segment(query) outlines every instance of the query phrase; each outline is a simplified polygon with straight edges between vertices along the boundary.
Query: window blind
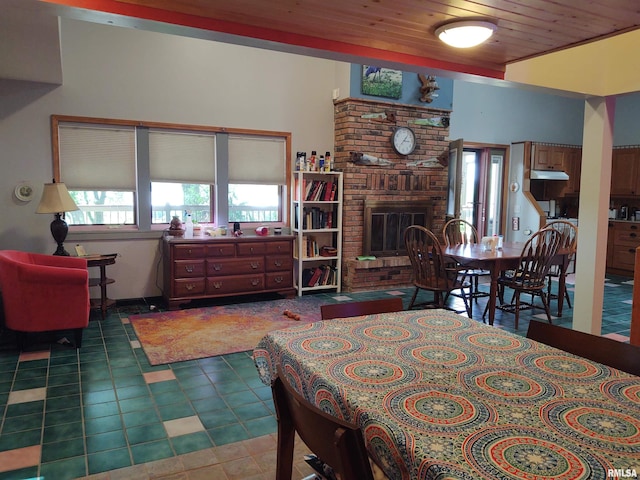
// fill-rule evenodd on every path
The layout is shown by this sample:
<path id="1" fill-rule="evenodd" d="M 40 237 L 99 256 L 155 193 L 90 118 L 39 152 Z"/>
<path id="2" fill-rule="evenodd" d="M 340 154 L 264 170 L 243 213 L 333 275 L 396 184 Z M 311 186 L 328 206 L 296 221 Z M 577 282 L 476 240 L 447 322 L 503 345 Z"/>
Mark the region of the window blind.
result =
<path id="1" fill-rule="evenodd" d="M 174 132 L 155 130 L 149 130 L 149 148 L 150 176 L 152 181 L 166 182 L 199 183 L 215 184 L 216 179 L 215 170 L 215 134 Z"/>
<path id="2" fill-rule="evenodd" d="M 281 185 L 286 184 L 286 143 L 285 138 L 229 135 L 229 184 L 248 184 Z"/>
<path id="3" fill-rule="evenodd" d="M 59 143 L 60 177 L 70 190 L 95 190 L 134 191 L 136 187 L 135 160 L 135 131 L 133 127 L 88 125 L 74 124 L 59 124 Z"/>

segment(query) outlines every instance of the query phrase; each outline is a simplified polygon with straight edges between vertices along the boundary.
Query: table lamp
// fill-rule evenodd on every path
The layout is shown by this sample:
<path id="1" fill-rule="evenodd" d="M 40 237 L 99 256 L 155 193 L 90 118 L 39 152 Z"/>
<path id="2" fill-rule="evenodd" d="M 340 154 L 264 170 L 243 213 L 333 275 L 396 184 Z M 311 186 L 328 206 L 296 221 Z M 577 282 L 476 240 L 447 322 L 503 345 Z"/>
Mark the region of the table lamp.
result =
<path id="1" fill-rule="evenodd" d="M 57 243 L 57 248 L 53 255 L 69 256 L 69 254 L 64 248 L 63 243 L 66 238 L 68 231 L 68 225 L 62 217 L 65 212 L 79 210 L 79 208 L 71 197 L 64 183 L 56 183 L 54 178 L 53 183 L 45 183 L 41 200 L 36 210 L 36 213 L 45 214 L 49 214 L 53 213 L 55 217 L 50 226 L 51 233 L 54 239 Z"/>

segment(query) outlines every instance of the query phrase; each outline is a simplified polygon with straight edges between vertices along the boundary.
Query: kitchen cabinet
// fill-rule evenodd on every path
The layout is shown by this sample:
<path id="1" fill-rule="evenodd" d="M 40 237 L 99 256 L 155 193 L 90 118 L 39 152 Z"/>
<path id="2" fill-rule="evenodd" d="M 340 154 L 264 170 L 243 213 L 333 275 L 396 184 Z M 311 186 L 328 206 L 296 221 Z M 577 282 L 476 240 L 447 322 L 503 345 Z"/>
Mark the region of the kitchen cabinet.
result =
<path id="1" fill-rule="evenodd" d="M 607 257 L 607 272 L 620 275 L 633 276 L 634 272 L 635 258 L 635 254 L 636 248 L 640 246 L 640 223 L 623 221 L 609 221 Z"/>
<path id="2" fill-rule="evenodd" d="M 629 148 L 617 148 L 613 150 L 612 155 L 611 188 L 611 195 L 622 196 L 631 196 L 640 195 L 640 178 L 638 178 L 640 174 L 640 148 L 634 147 Z"/>
<path id="3" fill-rule="evenodd" d="M 567 147 L 541 144 L 533 144 L 533 170 L 556 170 L 561 171 L 564 169 L 565 159 L 567 152 Z"/>
<path id="4" fill-rule="evenodd" d="M 564 171 L 569 175 L 569 179 L 567 182 L 567 186 L 564 193 L 567 194 L 579 194 L 580 190 L 581 164 L 582 150 L 583 149 L 567 147 L 566 150 L 566 154 L 564 160 Z"/>

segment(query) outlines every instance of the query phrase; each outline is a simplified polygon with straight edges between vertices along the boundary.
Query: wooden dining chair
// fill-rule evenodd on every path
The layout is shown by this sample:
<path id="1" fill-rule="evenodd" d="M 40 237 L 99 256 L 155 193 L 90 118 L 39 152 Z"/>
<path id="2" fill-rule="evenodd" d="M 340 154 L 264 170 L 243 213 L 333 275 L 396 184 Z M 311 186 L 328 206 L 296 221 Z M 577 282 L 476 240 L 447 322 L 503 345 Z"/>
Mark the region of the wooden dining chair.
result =
<path id="1" fill-rule="evenodd" d="M 373 475 L 360 427 L 332 416 L 314 406 L 299 394 L 278 374 L 272 385 L 272 389 L 278 425 L 276 472 L 276 480 L 291 480 L 295 435 L 296 431 L 301 439 L 320 460 L 330 466 L 338 478 L 346 480 L 373 480 Z"/>
<path id="2" fill-rule="evenodd" d="M 320 306 L 322 320 L 337 318 L 343 318 L 364 315 L 402 311 L 403 307 L 402 299 L 398 297 L 387 298 L 365 301 L 330 304 Z"/>
<path id="3" fill-rule="evenodd" d="M 634 375 L 640 376 L 640 347 L 608 338 L 541 322 L 532 320 L 529 325 L 526 337 L 553 347 Z"/>
<path id="4" fill-rule="evenodd" d="M 460 290 L 467 314 L 471 319 L 471 311 L 464 290 L 469 286 L 458 279 L 458 270 L 447 268 L 447 260 L 443 254 L 441 245 L 435 234 L 425 227 L 417 225 L 412 225 L 407 228 L 404 233 L 405 246 L 412 266 L 415 290 L 408 309 L 414 308 L 418 292 L 422 289 L 433 292 L 434 296 L 433 302 L 424 303 L 419 306 L 451 309 L 445 305 L 445 298 L 454 290 Z"/>
<path id="5" fill-rule="evenodd" d="M 500 305 L 495 308 L 515 314 L 515 327 L 517 331 L 520 310 L 531 308 L 538 308 L 533 301 L 525 302 L 521 300 L 521 293 L 530 294 L 534 296 L 540 296 L 549 323 L 551 323 L 551 317 L 548 297 L 545 290 L 548 273 L 561 242 L 561 233 L 554 229 L 544 229 L 538 231 L 531 236 L 524 245 L 516 269 L 504 273 L 498 280 Z M 514 290 L 513 301 L 507 305 L 504 301 L 505 286 Z M 483 319 L 488 309 L 484 308 Z"/>
<path id="6" fill-rule="evenodd" d="M 452 219 L 445 224 L 443 228 L 443 238 L 447 247 L 451 246 L 473 244 L 478 243 L 478 234 L 476 228 L 470 223 L 462 219 Z M 483 297 L 488 297 L 490 293 L 479 290 L 479 278 L 483 276 L 490 276 L 489 270 L 466 268 L 463 266 L 457 265 L 460 274 L 459 281 L 464 282 L 468 278 L 470 283 L 469 292 L 466 294 L 469 302 L 470 311 L 472 314 L 473 306 L 473 300 L 477 303 L 477 299 Z M 458 295 L 453 292 L 452 295 Z"/>
<path id="7" fill-rule="evenodd" d="M 552 228 L 557 230 L 561 233 L 562 237 L 561 243 L 559 249 L 562 251 L 567 251 L 567 264 L 574 262 L 577 249 L 578 233 L 578 227 L 572 223 L 565 220 L 555 220 L 546 224 L 545 228 Z M 547 294 L 549 299 L 557 298 L 557 295 L 551 293 L 553 278 L 559 278 L 561 274 L 566 276 L 566 270 L 564 273 L 559 265 L 552 265 L 548 275 Z M 570 297 L 565 287 L 563 294 L 569 308 L 572 308 Z"/>

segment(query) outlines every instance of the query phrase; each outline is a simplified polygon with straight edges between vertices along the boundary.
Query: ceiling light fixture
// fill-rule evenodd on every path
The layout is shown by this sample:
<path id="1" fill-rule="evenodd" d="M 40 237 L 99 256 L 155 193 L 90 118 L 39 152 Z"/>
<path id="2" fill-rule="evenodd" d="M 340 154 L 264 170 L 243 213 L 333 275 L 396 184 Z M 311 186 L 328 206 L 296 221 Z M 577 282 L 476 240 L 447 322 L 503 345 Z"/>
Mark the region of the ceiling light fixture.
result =
<path id="1" fill-rule="evenodd" d="M 488 21 L 468 20 L 450 22 L 440 26 L 435 31 L 436 36 L 445 43 L 453 47 L 460 48 L 468 48 L 479 45 L 489 39 L 497 27 L 494 23 Z"/>

